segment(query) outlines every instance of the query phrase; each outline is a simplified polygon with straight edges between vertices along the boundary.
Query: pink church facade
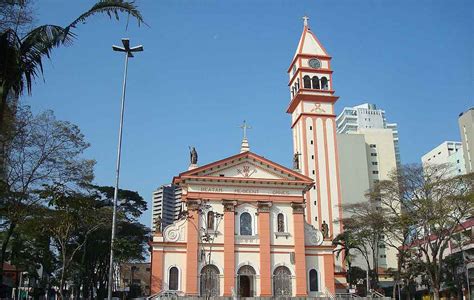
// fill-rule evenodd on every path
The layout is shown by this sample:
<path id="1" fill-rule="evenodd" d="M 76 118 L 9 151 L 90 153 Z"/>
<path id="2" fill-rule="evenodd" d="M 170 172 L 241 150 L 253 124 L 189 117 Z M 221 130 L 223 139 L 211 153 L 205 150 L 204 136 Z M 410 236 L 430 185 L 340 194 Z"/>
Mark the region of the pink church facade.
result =
<path id="1" fill-rule="evenodd" d="M 291 116 L 295 163 L 294 168 L 290 169 L 249 151 L 246 147 L 239 154 L 183 172 L 173 179 L 173 183 L 181 186 L 186 212 L 180 219 L 159 232 L 155 232 L 151 243 L 152 253 L 152 266 L 151 289 L 153 294 L 169 290 L 187 296 L 212 296 L 271 297 L 275 296 L 316 297 L 335 293 L 336 288 L 344 288 L 344 270 L 340 262 L 334 258 L 332 240 L 342 229 L 341 224 L 334 221 L 341 217 L 340 204 L 341 199 L 336 142 L 334 104 L 338 98 L 334 94 L 330 64 L 331 58 L 311 31 L 305 19 L 305 25 L 294 57 L 288 70 L 291 99 L 287 111 Z"/>

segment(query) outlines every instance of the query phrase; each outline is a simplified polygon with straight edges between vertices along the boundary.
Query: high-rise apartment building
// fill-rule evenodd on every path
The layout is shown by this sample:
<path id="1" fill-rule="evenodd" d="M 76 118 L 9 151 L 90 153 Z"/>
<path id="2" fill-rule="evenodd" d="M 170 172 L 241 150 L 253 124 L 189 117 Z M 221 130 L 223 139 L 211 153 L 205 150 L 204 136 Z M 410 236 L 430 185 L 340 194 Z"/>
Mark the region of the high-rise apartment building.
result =
<path id="1" fill-rule="evenodd" d="M 422 156 L 421 160 L 424 165 L 431 165 L 448 164 L 451 169 L 451 175 L 455 176 L 457 175 L 461 175 L 466 173 L 465 163 L 463 155 L 463 145 L 461 142 L 445 141 L 439 145 Z"/>
<path id="2" fill-rule="evenodd" d="M 360 202 L 366 201 L 365 195 L 370 188 L 369 169 L 369 165 L 367 162 L 367 149 L 364 135 L 360 134 L 337 134 L 337 144 L 338 148 L 341 188 L 342 199 L 344 204 L 354 204 Z M 343 211 L 343 217 L 350 217 L 347 213 Z"/>
<path id="3" fill-rule="evenodd" d="M 156 222 L 159 216 L 162 222 L 162 229 L 166 226 L 172 224 L 178 217 L 182 205 L 181 200 L 181 194 L 182 192 L 180 187 L 172 184 L 160 186 L 156 191 L 153 192 L 152 215 L 152 231 L 156 231 Z"/>
<path id="4" fill-rule="evenodd" d="M 345 107 L 342 112 L 336 119 L 338 133 L 357 133 L 363 129 L 390 129 L 392 133 L 393 139 L 394 149 L 396 157 L 397 166 L 400 165 L 399 142 L 398 131 L 398 127 L 396 123 L 388 123 L 386 119 L 385 111 L 377 108 L 375 104 L 366 103 L 352 107 Z"/>
<path id="5" fill-rule="evenodd" d="M 391 172 L 397 168 L 396 156 L 392 132 L 390 129 L 367 129 L 363 128 L 356 133 L 337 134 L 337 142 L 340 165 L 342 202 L 343 205 L 367 201 L 365 194 L 372 188 L 375 183 L 381 180 L 388 180 Z M 378 263 L 379 267 L 385 269 L 397 267 L 397 258 L 395 249 L 384 247 L 383 242 L 378 250 Z M 366 270 L 365 261 L 360 257 L 355 257 L 354 264 Z M 343 214 L 348 217 L 346 213 Z"/>
<path id="6" fill-rule="evenodd" d="M 458 121 L 460 130 L 465 166 L 466 173 L 474 172 L 474 106 L 468 110 L 460 114 Z"/>
<path id="7" fill-rule="evenodd" d="M 337 142 L 340 165 L 342 201 L 343 205 L 360 202 L 367 201 L 365 194 L 379 181 L 388 180 L 391 173 L 399 167 L 400 161 L 397 123 L 387 123 L 385 111 L 376 108 L 375 104 L 363 104 L 353 107 L 346 107 L 336 119 L 337 125 Z M 379 267 L 385 269 L 397 267 L 397 258 L 395 249 L 385 247 L 382 242 L 377 253 Z M 365 269 L 365 260 L 355 257 L 355 265 Z"/>

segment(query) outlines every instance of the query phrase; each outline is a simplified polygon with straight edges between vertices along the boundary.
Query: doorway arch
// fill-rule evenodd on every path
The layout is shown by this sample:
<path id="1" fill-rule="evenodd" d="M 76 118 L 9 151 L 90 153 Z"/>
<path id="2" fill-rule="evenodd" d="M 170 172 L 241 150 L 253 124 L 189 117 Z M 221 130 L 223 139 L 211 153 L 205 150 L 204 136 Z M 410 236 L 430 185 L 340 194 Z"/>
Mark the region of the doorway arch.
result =
<path id="1" fill-rule="evenodd" d="M 256 274 L 255 270 L 252 266 L 248 265 L 244 265 L 238 270 L 237 275 L 238 289 L 238 293 L 240 297 L 253 297 L 255 293 L 255 276 Z"/>
<path id="2" fill-rule="evenodd" d="M 202 268 L 201 273 L 200 284 L 201 292 L 201 296 L 211 296 L 211 297 L 220 295 L 220 273 L 218 268 L 214 265 L 207 265 Z"/>
<path id="3" fill-rule="evenodd" d="M 292 295 L 292 287 L 291 280 L 292 282 L 291 271 L 285 266 L 279 266 L 274 270 L 273 275 L 273 295 L 276 297 L 283 296 L 288 297 Z"/>

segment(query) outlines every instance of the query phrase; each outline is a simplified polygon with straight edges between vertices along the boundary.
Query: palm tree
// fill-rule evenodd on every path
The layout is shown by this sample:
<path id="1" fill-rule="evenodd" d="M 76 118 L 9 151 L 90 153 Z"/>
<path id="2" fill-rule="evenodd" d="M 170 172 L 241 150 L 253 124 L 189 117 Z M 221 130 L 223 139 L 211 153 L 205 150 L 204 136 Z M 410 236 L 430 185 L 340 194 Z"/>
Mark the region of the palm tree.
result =
<path id="1" fill-rule="evenodd" d="M 348 268 L 349 269 L 348 274 L 350 274 L 351 264 L 350 256 L 351 258 L 350 250 L 354 248 L 355 246 L 353 242 L 349 232 L 348 231 L 344 231 L 336 236 L 332 243 L 336 248 L 334 251 L 335 255 L 336 253 L 336 258 L 339 258 L 341 254 L 343 255 L 343 259 L 346 264 L 347 264 Z M 349 278 L 348 281 L 349 283 Z"/>
<path id="2" fill-rule="evenodd" d="M 142 16 L 133 1 L 117 0 L 100 0 L 87 11 L 81 15 L 66 27 L 62 27 L 57 25 L 42 25 L 33 29 L 23 36 L 19 36 L 16 28 L 8 28 L 0 33 L 0 133 L 3 133 L 5 117 L 13 115 L 15 113 L 8 113 L 9 109 L 13 109 L 17 106 L 15 102 L 9 107 L 8 99 L 13 95 L 15 99 L 26 91 L 31 95 L 32 89 L 32 83 L 41 75 L 43 75 L 43 59 L 51 57 L 51 53 L 54 48 L 72 43 L 76 35 L 72 31 L 79 23 L 85 23 L 88 18 L 97 14 L 106 13 L 111 19 L 114 15 L 115 19 L 119 19 L 119 13 L 126 13 L 136 19 L 139 25 L 144 22 Z M 23 5 L 23 0 L 13 0 L 11 5 Z"/>
<path id="3" fill-rule="evenodd" d="M 349 284 L 351 281 L 350 275 L 352 266 L 351 261 L 353 254 L 350 254 L 351 250 L 357 250 L 363 255 L 366 260 L 369 269 L 370 267 L 366 249 L 361 244 L 353 235 L 351 231 L 345 228 L 343 232 L 337 235 L 331 243 L 336 247 L 334 253 L 336 254 L 336 258 L 339 258 L 342 253 L 343 257 L 343 261 L 348 265 L 347 277 L 346 279 Z"/>

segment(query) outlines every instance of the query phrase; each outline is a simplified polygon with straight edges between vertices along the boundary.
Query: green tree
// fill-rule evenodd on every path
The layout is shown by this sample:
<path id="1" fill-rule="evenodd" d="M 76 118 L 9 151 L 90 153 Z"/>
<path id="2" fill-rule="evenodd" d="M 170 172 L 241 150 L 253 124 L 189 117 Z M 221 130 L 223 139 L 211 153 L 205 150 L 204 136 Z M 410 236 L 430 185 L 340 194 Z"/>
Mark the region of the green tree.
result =
<path id="1" fill-rule="evenodd" d="M 98 204 L 95 198 L 80 192 L 69 190 L 60 185 L 46 188 L 48 189 L 41 192 L 42 196 L 47 199 L 51 208 L 46 215 L 41 217 L 43 224 L 43 231 L 48 234 L 51 240 L 51 246 L 58 255 L 58 260 L 60 261 L 59 276 L 59 291 L 62 299 L 64 299 L 64 288 L 66 276 L 69 274 L 71 264 L 88 240 L 90 234 L 97 230 L 102 226 L 106 224 L 111 217 L 111 213 L 109 209 Z"/>
<path id="2" fill-rule="evenodd" d="M 342 206 L 342 208 L 349 217 L 343 218 L 344 229 L 350 233 L 349 235 L 352 245 L 357 245 L 357 248 L 353 248 L 360 252 L 367 263 L 367 267 L 371 276 L 371 289 L 377 289 L 379 281 L 378 268 L 378 251 L 379 247 L 384 241 L 382 237 L 384 233 L 384 211 L 376 201 L 369 201 L 347 204 Z"/>
<path id="3" fill-rule="evenodd" d="M 149 229 L 138 221 L 138 219 L 146 209 L 147 205 L 145 200 L 135 191 L 125 190 L 119 189 L 118 197 L 117 226 L 115 248 L 115 263 L 118 265 L 125 262 L 144 260 L 148 250 L 148 242 L 150 237 L 150 233 Z M 76 294 L 82 291 L 82 298 L 92 297 L 95 287 L 97 291 L 96 297 L 99 299 L 106 297 L 107 293 L 110 247 L 111 218 L 107 218 L 107 223 L 91 234 L 80 254 L 76 256 L 74 264 L 75 271 L 75 275 L 73 279 L 78 290 Z M 90 191 L 100 205 L 112 209 L 114 188 L 105 186 L 90 186 Z"/>
<path id="4" fill-rule="evenodd" d="M 361 296 L 363 295 L 367 295 L 365 280 L 366 280 L 366 271 L 361 268 L 357 266 L 353 266 L 349 271 L 348 269 L 348 279 L 349 277 L 348 283 L 352 286 L 356 287 L 357 294 Z"/>
<path id="5" fill-rule="evenodd" d="M 457 299 L 462 299 L 462 292 L 463 286 L 467 290 L 466 286 L 466 282 L 465 263 L 461 252 L 449 255 L 445 258 L 442 265 L 442 281 L 447 289 L 456 296 Z"/>
<path id="6" fill-rule="evenodd" d="M 30 217 L 19 224 L 12 237 L 10 251 L 8 255 L 11 264 L 23 271 L 26 271 L 29 279 L 33 280 L 37 283 L 34 290 L 29 293 L 37 300 L 37 296 L 45 294 L 47 286 L 53 284 L 49 281 L 49 277 L 58 266 L 58 261 L 50 246 L 50 238 L 48 234 L 38 229 L 44 227 L 43 217 L 47 211 L 46 207 L 30 207 L 31 212 Z M 2 297 L 9 297 L 5 293 Z"/>
<path id="7" fill-rule="evenodd" d="M 474 191 L 473 187 L 474 173 L 462 176 L 453 176 L 451 165 L 405 165 L 388 180 L 379 183 L 377 192 L 386 207 L 396 208 L 400 213 L 387 211 L 390 227 L 385 226 L 385 230 L 390 232 L 392 240 L 405 241 L 407 232 L 411 239 L 410 243 L 400 244 L 406 255 L 402 255 L 401 265 L 408 269 L 412 267 L 418 270 L 422 270 L 422 275 L 427 278 L 435 299 L 439 299 L 439 293 L 442 280 L 443 269 L 442 267 L 446 252 L 462 221 L 474 215 Z M 401 272 L 412 273 L 409 269 L 401 270 Z"/>
<path id="8" fill-rule="evenodd" d="M 389 179 L 376 183 L 374 187 L 366 196 L 373 202 L 379 201 L 380 205 L 383 209 L 383 228 L 384 238 L 383 242 L 385 246 L 394 249 L 397 253 L 397 268 L 387 270 L 393 277 L 395 283 L 392 290 L 392 297 L 396 299 L 397 289 L 402 285 L 403 277 L 403 267 L 412 253 L 406 246 L 412 234 L 411 228 L 412 224 L 412 219 L 407 212 L 407 208 L 410 204 L 411 200 L 409 194 L 403 192 L 398 183 L 397 177 L 402 173 L 404 166 L 401 170 L 395 169 L 389 175 Z"/>
<path id="9" fill-rule="evenodd" d="M 68 25 L 64 27 L 57 25 L 48 24 L 39 26 L 22 35 L 15 23 L 10 23 L 6 22 L 5 28 L 0 34 L 0 133 L 4 133 L 4 117 L 14 115 L 14 107 L 8 107 L 8 97 L 12 95 L 20 95 L 26 90 L 30 95 L 32 90 L 32 84 L 37 77 L 43 74 L 43 59 L 51 57 L 52 50 L 60 46 L 71 44 L 75 37 L 73 30 L 78 25 L 85 22 L 93 15 L 105 13 L 110 17 L 114 16 L 117 20 L 120 12 L 125 13 L 133 17 L 137 20 L 139 25 L 144 21 L 141 14 L 133 2 L 121 0 L 100 0 L 87 11 L 82 14 Z M 6 8 L 11 8 L 16 6 L 20 6 L 19 12 L 26 5 L 25 1 L 16 0 L 8 1 L 2 0 L 1 5 Z M 13 108 L 13 112 L 8 110 Z"/>
<path id="10" fill-rule="evenodd" d="M 332 244 L 336 247 L 334 251 L 338 259 L 343 254 L 344 261 L 348 267 L 348 270 L 346 275 L 346 279 L 349 284 L 356 284 L 357 282 L 356 278 L 353 278 L 354 272 L 357 271 L 352 272 L 352 260 L 354 256 L 354 252 L 359 252 L 363 256 L 366 261 L 367 265 L 370 266 L 368 251 L 354 235 L 349 229 L 344 228 L 344 231 L 336 236 L 332 242 Z"/>
<path id="11" fill-rule="evenodd" d="M 85 182 L 90 182 L 93 178 L 93 171 L 94 161 L 83 159 L 81 156 L 88 145 L 78 127 L 68 122 L 58 121 L 50 110 L 34 116 L 28 107 L 19 107 L 14 127 L 8 132 L 10 143 L 3 143 L 2 160 L 5 164 L 7 172 L 0 179 L 0 213 L 1 219 L 0 228 L 1 232 L 0 273 L 0 280 L 3 272 L 3 263 L 7 258 L 7 252 L 11 238 L 19 224 L 24 222 L 44 204 L 43 200 L 36 191 L 43 189 L 43 185 L 61 185 L 73 188 Z"/>

